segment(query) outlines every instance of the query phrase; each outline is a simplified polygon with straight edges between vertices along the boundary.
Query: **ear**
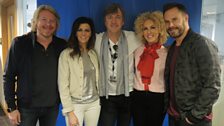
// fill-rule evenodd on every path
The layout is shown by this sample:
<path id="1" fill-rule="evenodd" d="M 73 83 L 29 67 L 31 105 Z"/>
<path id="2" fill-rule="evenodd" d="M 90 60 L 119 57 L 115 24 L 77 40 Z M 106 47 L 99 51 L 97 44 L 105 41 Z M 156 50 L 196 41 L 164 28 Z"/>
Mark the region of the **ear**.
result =
<path id="1" fill-rule="evenodd" d="M 187 22 L 189 21 L 189 15 L 187 14 L 186 13 L 184 17 Z"/>

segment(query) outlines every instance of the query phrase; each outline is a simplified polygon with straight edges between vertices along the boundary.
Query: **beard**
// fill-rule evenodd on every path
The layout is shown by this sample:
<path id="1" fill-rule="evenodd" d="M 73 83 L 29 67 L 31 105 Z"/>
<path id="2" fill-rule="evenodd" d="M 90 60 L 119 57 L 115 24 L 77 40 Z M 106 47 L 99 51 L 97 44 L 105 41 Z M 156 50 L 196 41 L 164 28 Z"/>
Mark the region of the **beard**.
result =
<path id="1" fill-rule="evenodd" d="M 181 28 L 181 26 L 173 27 L 168 28 L 167 31 L 170 36 L 174 38 L 178 38 L 183 35 L 183 34 L 185 30 L 185 26 L 183 24 Z"/>

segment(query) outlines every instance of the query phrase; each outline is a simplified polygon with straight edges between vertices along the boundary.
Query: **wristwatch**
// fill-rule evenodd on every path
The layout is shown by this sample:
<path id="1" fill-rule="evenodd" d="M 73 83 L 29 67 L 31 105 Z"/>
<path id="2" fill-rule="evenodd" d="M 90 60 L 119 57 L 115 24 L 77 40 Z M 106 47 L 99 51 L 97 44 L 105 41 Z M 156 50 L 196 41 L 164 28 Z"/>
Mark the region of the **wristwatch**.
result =
<path id="1" fill-rule="evenodd" d="M 7 108 L 7 112 L 9 113 L 17 109 L 15 108 Z"/>

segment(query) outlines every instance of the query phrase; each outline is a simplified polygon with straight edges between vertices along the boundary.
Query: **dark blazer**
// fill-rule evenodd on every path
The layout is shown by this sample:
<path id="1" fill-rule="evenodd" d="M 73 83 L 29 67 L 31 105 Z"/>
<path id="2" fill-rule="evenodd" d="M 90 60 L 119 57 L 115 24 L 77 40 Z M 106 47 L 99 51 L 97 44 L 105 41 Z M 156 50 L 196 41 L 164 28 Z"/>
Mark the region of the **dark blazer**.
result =
<path id="1" fill-rule="evenodd" d="M 36 34 L 37 33 L 31 32 L 30 33 L 14 38 L 11 45 L 5 65 L 3 80 L 4 87 L 5 99 L 9 108 L 14 108 L 22 106 L 24 107 L 28 106 L 31 100 L 31 93 L 32 79 L 31 81 L 32 75 L 32 55 L 35 44 Z M 53 36 L 53 43 L 52 43 L 55 50 L 55 56 L 58 60 L 61 51 L 66 47 L 66 41 L 55 36 Z M 14 103 L 17 102 L 17 105 Z"/>

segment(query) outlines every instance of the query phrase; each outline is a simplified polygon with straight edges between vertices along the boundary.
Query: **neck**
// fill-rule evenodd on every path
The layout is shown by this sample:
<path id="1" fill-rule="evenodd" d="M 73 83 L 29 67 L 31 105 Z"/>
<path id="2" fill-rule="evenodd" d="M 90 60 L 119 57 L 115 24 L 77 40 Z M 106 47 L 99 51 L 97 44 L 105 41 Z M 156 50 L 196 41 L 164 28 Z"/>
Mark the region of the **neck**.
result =
<path id="1" fill-rule="evenodd" d="M 108 33 L 108 38 L 114 43 L 116 44 L 118 41 L 121 34 L 121 30 L 120 32 L 114 33 L 108 32 L 107 35 Z"/>
<path id="2" fill-rule="evenodd" d="M 53 37 L 54 36 L 46 37 L 38 33 L 37 34 L 37 42 L 44 46 L 45 50 L 52 41 Z"/>
<path id="3" fill-rule="evenodd" d="M 146 44 L 150 46 L 151 45 L 158 44 L 160 42 L 147 42 Z"/>
<path id="4" fill-rule="evenodd" d="M 180 46 L 181 45 L 189 30 L 189 28 L 186 28 L 185 32 L 179 37 L 175 39 L 176 43 L 176 46 Z"/>
<path id="5" fill-rule="evenodd" d="M 80 45 L 80 48 L 81 52 L 86 52 L 87 50 L 87 46 L 85 44 L 81 44 L 83 45 Z"/>

